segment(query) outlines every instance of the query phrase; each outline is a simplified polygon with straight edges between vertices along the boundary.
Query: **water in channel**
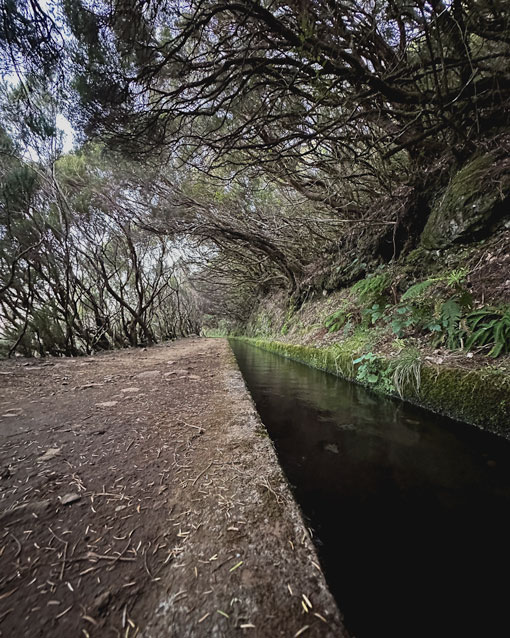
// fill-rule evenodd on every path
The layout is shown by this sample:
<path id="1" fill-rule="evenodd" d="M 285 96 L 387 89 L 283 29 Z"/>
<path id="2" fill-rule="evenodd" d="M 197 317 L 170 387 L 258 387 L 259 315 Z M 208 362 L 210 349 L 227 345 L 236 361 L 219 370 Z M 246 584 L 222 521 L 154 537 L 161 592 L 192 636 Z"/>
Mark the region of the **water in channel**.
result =
<path id="1" fill-rule="evenodd" d="M 230 343 L 260 415 L 274 443 L 280 461 L 303 512 L 313 530 L 324 573 L 351 635 L 357 638 L 466 638 L 510 637 L 510 442 L 399 401 L 384 398 L 346 381 L 235 340 Z"/>

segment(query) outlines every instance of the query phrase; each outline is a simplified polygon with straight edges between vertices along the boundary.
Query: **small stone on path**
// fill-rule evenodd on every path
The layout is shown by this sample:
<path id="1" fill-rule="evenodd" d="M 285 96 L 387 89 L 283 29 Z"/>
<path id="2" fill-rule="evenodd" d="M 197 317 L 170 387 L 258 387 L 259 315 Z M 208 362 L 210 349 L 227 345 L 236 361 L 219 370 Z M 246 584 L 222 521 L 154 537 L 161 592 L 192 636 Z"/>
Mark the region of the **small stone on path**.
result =
<path id="1" fill-rule="evenodd" d="M 156 370 L 151 370 L 153 371 L 147 371 L 139 373 L 135 376 L 140 379 L 149 379 L 159 377 L 161 374 L 161 372 Z"/>
<path id="2" fill-rule="evenodd" d="M 61 502 L 64 505 L 68 505 L 78 501 L 81 499 L 81 495 L 74 493 L 69 493 L 60 498 Z"/>
<path id="3" fill-rule="evenodd" d="M 120 390 L 123 393 L 135 393 L 140 391 L 140 388 L 138 387 L 128 387 Z"/>
<path id="4" fill-rule="evenodd" d="M 118 403 L 118 401 L 108 401 L 106 402 L 96 403 L 96 407 L 105 408 L 113 407 L 117 405 Z"/>
<path id="5" fill-rule="evenodd" d="M 48 461 L 54 458 L 60 454 L 61 448 L 49 448 L 38 460 L 38 462 L 43 462 Z"/>

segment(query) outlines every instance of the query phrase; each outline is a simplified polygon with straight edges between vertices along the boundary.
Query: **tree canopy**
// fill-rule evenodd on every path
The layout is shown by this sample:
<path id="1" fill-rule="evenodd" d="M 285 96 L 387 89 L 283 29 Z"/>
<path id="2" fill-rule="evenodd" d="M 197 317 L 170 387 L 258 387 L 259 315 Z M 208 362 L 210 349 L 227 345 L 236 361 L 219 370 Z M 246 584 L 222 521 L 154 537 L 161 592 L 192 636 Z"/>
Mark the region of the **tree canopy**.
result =
<path id="1" fill-rule="evenodd" d="M 2 50 L 1 147 L 2 195 L 0 227 L 0 303 L 11 350 L 27 342 L 27 352 L 42 340 L 46 316 L 57 317 L 58 352 L 149 342 L 198 329 L 197 303 L 212 312 L 244 318 L 255 298 L 273 288 L 282 288 L 299 304 L 312 289 L 329 289 L 359 277 L 367 265 L 390 261 L 414 248 L 429 215 L 434 191 L 481 148 L 490 149 L 508 129 L 510 89 L 509 6 L 502 0 L 346 0 L 150 0 L 29 2 L 6 0 L 1 11 L 0 46 Z M 80 147 L 64 155 L 56 118 L 63 115 L 72 121 Z M 52 349 L 37 345 L 41 354 Z"/>

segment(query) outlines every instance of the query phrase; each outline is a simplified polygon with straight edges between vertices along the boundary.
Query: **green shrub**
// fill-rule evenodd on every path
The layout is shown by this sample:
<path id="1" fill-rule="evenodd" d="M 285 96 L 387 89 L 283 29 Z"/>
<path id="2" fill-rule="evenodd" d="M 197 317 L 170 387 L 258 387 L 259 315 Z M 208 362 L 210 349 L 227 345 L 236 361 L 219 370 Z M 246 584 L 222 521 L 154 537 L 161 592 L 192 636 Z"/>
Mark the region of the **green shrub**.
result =
<path id="1" fill-rule="evenodd" d="M 443 344 L 452 349 L 462 347 L 466 336 L 465 313 L 472 307 L 472 297 L 466 286 L 467 277 L 469 273 L 468 269 L 462 268 L 417 283 L 410 287 L 401 297 L 401 303 L 392 322 L 392 329 L 397 336 L 401 336 L 409 327 L 415 327 L 428 332 L 436 333 L 435 345 Z"/>
<path id="2" fill-rule="evenodd" d="M 442 276 L 441 280 L 445 281 L 448 286 L 455 289 L 459 292 L 463 292 L 465 291 L 464 287 L 466 283 L 469 272 L 468 268 L 460 268 L 447 273 Z"/>
<path id="3" fill-rule="evenodd" d="M 462 308 L 454 296 L 442 304 L 440 318 L 440 325 L 445 338 L 447 347 L 451 349 L 455 349 L 461 345 L 464 332 L 461 326 Z"/>

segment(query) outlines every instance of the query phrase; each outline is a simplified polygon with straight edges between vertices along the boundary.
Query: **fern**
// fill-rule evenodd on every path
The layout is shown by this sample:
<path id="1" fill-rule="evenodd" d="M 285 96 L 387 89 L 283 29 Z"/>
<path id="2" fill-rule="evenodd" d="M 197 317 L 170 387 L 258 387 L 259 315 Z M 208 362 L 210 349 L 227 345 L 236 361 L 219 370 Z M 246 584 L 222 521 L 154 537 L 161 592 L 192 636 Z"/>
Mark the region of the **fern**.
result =
<path id="1" fill-rule="evenodd" d="M 359 281 L 350 288 L 357 296 L 360 302 L 367 305 L 382 302 L 391 282 L 391 276 L 387 273 L 381 273 L 383 274 L 374 275 Z"/>
<path id="2" fill-rule="evenodd" d="M 461 307 L 455 298 L 453 297 L 442 304 L 440 320 L 446 334 L 448 348 L 453 349 L 457 348 L 462 338 L 462 331 L 460 327 L 460 322 L 462 314 Z"/>
<path id="3" fill-rule="evenodd" d="M 326 318 L 324 324 L 327 329 L 328 327 L 328 332 L 335 332 L 339 330 L 345 323 L 349 317 L 349 313 L 348 313 L 343 309 L 339 309 Z"/>
<path id="4" fill-rule="evenodd" d="M 431 285 L 435 284 L 439 280 L 432 278 L 417 283 L 413 285 L 402 295 L 401 300 L 405 301 L 415 299 L 420 297 L 424 291 L 428 289 Z"/>

